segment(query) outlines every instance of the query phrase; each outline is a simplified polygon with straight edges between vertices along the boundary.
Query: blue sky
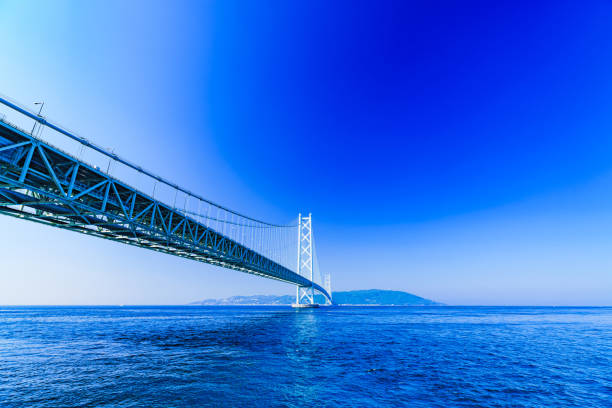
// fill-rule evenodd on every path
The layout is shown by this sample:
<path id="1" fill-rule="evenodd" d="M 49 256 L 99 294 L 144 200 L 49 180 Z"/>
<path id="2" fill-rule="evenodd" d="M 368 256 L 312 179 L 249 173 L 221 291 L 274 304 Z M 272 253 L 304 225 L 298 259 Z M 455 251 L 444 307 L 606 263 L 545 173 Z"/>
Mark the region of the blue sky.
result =
<path id="1" fill-rule="evenodd" d="M 268 1 L 162 2 L 37 2 L 0 0 L 0 92 L 25 104 L 44 99 L 47 116 L 127 158 L 217 202 L 257 218 L 282 223 L 294 219 L 299 211 L 313 213 L 321 268 L 330 269 L 335 290 L 374 288 L 399 289 L 451 304 L 612 304 L 612 25 L 612 6 L 608 1 L 578 2 L 378 2 Z M 239 294 L 294 293 L 289 285 L 3 217 L 0 304 L 133 304 L 184 303 L 198 299 Z"/>

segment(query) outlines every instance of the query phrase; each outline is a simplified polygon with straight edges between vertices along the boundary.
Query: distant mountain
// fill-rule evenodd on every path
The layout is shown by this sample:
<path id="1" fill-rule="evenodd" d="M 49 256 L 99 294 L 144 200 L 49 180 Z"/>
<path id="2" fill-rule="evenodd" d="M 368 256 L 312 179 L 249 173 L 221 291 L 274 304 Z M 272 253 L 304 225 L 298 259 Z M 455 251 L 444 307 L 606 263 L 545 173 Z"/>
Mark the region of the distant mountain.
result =
<path id="1" fill-rule="evenodd" d="M 409 306 L 428 306 L 441 305 L 443 304 L 402 291 L 386 290 L 371 289 L 369 290 L 361 290 L 338 292 L 334 292 L 332 295 L 334 302 L 340 305 L 386 305 Z"/>
<path id="2" fill-rule="evenodd" d="M 372 290 L 362 290 L 338 292 L 333 292 L 333 298 L 335 303 L 341 305 L 357 305 L 406 306 L 434 306 L 443 304 L 405 292 L 399 291 L 371 289 Z M 236 296 L 220 299 L 207 299 L 190 303 L 190 305 L 217 305 L 221 306 L 226 305 L 289 305 L 295 302 L 295 297 L 291 295 L 284 295 L 280 296 L 270 295 L 256 295 L 252 296 Z M 324 303 L 323 296 L 319 295 L 314 297 L 317 303 Z"/>

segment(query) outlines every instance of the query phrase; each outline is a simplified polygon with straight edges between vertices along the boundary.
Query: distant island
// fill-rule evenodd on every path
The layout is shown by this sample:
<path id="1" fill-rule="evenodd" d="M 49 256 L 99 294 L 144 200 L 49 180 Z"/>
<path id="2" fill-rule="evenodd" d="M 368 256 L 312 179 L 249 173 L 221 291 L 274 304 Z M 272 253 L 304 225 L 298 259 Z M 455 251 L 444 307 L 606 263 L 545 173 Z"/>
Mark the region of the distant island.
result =
<path id="1" fill-rule="evenodd" d="M 339 305 L 357 305 L 380 306 L 439 306 L 443 304 L 402 291 L 370 289 L 371 290 L 361 290 L 333 292 L 333 298 L 335 303 Z M 207 299 L 190 303 L 189 305 L 217 306 L 242 305 L 289 305 L 295 302 L 295 296 L 289 295 L 283 295 L 279 296 L 271 295 L 254 295 L 252 296 L 236 296 L 220 299 Z M 324 301 L 323 296 L 317 295 L 315 301 L 322 304 Z"/>

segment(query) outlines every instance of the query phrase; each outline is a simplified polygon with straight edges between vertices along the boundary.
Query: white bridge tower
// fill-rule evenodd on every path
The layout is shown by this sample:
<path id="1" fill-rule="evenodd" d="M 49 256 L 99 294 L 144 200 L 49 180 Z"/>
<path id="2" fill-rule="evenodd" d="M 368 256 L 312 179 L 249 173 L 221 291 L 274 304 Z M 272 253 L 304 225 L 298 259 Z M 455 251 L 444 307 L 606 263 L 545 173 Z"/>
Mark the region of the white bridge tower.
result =
<path id="1" fill-rule="evenodd" d="M 312 229 L 312 216 L 310 213 L 307 217 L 303 217 L 300 213 L 298 224 L 297 273 L 313 282 L 314 280 L 314 269 Z M 311 287 L 306 287 L 296 286 L 296 307 L 316 307 L 314 301 L 314 289 Z"/>
<path id="2" fill-rule="evenodd" d="M 321 273 L 318 262 L 312 226 L 312 214 L 309 213 L 306 218 L 299 214 L 298 229 L 297 260 L 297 273 L 311 282 L 317 287 L 322 287 L 331 298 L 331 290 L 330 273 L 325 274 Z M 296 288 L 296 302 L 293 307 L 318 307 L 319 305 L 315 303 L 315 290 L 313 286 L 298 286 Z M 322 296 L 327 304 L 332 304 L 331 299 L 326 296 Z"/>

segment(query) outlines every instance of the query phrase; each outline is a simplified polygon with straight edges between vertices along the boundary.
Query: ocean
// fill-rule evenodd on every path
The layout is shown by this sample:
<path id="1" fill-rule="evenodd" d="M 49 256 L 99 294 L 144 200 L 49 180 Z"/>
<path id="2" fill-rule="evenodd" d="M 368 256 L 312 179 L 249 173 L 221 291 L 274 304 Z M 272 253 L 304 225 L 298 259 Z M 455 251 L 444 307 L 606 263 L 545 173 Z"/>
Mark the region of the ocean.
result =
<path id="1" fill-rule="evenodd" d="M 0 307 L 0 407 L 420 407 L 612 407 L 612 308 L 532 307 L 339 307 L 297 311 L 287 307 Z"/>

